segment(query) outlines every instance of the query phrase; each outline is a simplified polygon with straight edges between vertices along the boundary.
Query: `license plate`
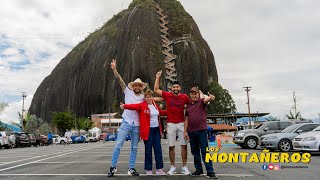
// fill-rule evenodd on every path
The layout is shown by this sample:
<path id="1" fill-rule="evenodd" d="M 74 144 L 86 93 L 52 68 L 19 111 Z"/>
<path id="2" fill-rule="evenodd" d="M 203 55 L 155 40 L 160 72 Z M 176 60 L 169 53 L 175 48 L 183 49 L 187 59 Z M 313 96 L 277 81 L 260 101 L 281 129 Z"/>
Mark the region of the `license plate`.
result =
<path id="1" fill-rule="evenodd" d="M 299 146 L 299 143 L 298 142 L 294 142 L 294 146 Z"/>

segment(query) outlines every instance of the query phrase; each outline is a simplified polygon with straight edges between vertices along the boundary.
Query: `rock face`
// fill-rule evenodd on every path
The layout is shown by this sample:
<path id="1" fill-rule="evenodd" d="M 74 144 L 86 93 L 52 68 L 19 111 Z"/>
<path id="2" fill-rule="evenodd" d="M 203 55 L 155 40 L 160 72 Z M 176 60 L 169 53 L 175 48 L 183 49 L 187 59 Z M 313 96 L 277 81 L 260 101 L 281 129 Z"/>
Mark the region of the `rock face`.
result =
<path id="1" fill-rule="evenodd" d="M 164 73 L 162 79 L 162 89 L 166 90 L 171 85 L 171 81 L 178 80 L 182 86 L 182 92 L 186 93 L 192 85 L 196 85 L 206 92 L 211 81 L 218 81 L 218 77 L 213 54 L 205 40 L 203 39 L 195 22 L 191 16 L 185 11 L 180 3 L 176 0 L 134 0 L 130 5 L 128 9 L 122 11 L 109 20 L 103 27 L 89 35 L 85 40 L 80 43 L 58 63 L 50 75 L 45 78 L 36 91 L 29 110 L 31 114 L 34 114 L 50 122 L 51 112 L 64 110 L 68 107 L 74 110 L 77 117 L 82 116 L 87 117 L 91 114 L 108 112 L 110 107 L 112 111 L 118 111 L 119 100 L 123 102 L 123 94 L 117 82 L 109 65 L 113 58 L 117 59 L 117 68 L 119 73 L 123 78 L 126 83 L 134 80 L 139 77 L 153 89 L 156 72 L 162 69 Z"/>

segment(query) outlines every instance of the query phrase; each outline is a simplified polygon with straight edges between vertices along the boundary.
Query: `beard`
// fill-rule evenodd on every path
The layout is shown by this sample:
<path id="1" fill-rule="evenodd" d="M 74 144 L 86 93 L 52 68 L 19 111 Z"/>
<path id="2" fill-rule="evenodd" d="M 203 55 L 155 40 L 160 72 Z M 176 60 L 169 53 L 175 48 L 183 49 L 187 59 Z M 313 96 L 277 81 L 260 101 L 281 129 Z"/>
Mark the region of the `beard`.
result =
<path id="1" fill-rule="evenodd" d="M 134 89 L 134 91 L 136 94 L 140 94 L 141 92 L 141 90 L 139 89 Z"/>
<path id="2" fill-rule="evenodd" d="M 181 92 L 178 90 L 174 90 L 173 93 L 177 95 L 178 94 Z"/>

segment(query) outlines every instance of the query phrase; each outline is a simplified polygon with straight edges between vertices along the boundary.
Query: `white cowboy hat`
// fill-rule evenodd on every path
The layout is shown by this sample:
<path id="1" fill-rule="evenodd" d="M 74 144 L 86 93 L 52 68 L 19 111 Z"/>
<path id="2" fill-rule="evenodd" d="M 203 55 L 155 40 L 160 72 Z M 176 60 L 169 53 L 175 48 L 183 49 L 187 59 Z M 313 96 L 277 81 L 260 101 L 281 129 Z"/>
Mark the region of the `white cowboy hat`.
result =
<path id="1" fill-rule="evenodd" d="M 147 85 L 147 83 L 142 82 L 140 78 L 138 78 L 134 81 L 129 83 L 128 86 L 130 89 L 133 89 L 133 85 L 136 84 L 141 84 L 143 90 L 144 89 L 145 89 Z"/>

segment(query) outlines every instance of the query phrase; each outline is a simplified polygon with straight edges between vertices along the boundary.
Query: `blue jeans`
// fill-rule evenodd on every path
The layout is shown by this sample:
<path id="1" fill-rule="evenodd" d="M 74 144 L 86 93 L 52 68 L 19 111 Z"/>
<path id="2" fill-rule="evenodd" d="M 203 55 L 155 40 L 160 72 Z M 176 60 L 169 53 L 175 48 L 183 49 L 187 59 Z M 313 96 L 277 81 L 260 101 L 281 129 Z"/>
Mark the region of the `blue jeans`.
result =
<path id="1" fill-rule="evenodd" d="M 207 134 L 207 130 L 202 130 L 204 131 L 200 131 L 188 132 L 189 140 L 190 138 L 191 153 L 193 154 L 194 158 L 194 163 L 195 167 L 198 172 L 203 172 L 203 170 L 201 160 L 201 156 L 206 168 L 207 172 L 213 172 L 213 166 L 211 161 L 210 160 L 207 164 L 205 161 L 206 152 L 206 148 L 210 146 L 208 146 Z M 201 151 L 201 155 L 200 157 L 200 153 Z"/>
<path id="2" fill-rule="evenodd" d="M 148 171 L 151 170 L 152 170 L 152 164 L 153 166 L 152 159 L 152 148 L 153 146 L 155 157 L 156 165 L 156 169 L 162 169 L 163 167 L 163 160 L 162 155 L 161 142 L 160 131 L 159 127 L 150 127 L 150 133 L 148 139 L 149 140 L 144 140 L 145 148 L 145 162 L 144 169 Z"/>
<path id="3" fill-rule="evenodd" d="M 116 142 L 112 157 L 111 167 L 115 167 L 117 166 L 117 162 L 120 154 L 120 151 L 126 138 L 129 132 L 131 135 L 131 148 L 129 162 L 129 169 L 131 168 L 135 168 L 135 164 L 137 153 L 138 145 L 140 137 L 140 127 L 133 124 L 129 124 L 123 119 L 118 133 Z"/>

